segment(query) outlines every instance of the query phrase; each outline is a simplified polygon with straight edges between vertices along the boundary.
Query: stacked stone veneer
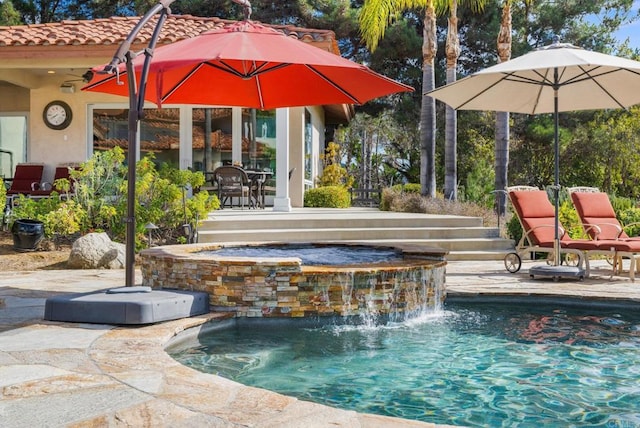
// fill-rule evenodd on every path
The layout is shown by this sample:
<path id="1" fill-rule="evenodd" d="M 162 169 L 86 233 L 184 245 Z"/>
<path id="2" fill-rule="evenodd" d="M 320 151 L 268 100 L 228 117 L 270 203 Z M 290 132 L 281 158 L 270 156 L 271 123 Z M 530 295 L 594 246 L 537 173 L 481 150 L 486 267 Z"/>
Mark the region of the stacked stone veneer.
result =
<path id="1" fill-rule="evenodd" d="M 419 253 L 405 254 L 404 260 L 391 265 L 383 263 L 353 267 L 333 266 L 302 266 L 298 258 L 255 258 L 223 257 L 200 253 L 204 251 L 220 249 L 220 245 L 202 244 L 161 247 L 145 250 L 141 253 L 143 284 L 155 288 L 173 288 L 208 292 L 212 311 L 232 312 L 241 317 L 302 317 L 330 315 L 395 314 L 412 312 L 441 305 L 445 297 L 445 262 L 441 254 Z"/>

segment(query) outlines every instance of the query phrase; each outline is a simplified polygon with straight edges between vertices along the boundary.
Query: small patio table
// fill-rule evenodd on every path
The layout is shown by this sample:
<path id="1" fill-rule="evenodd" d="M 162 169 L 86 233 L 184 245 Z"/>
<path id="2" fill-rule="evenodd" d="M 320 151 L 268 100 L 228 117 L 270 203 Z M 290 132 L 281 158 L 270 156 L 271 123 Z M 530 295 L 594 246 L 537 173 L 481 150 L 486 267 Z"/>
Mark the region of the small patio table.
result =
<path id="1" fill-rule="evenodd" d="M 265 184 L 266 180 L 272 176 L 274 172 L 270 171 L 250 170 L 245 170 L 248 176 L 252 183 L 255 183 L 255 187 L 252 186 L 252 192 L 251 196 L 255 201 L 255 206 L 261 208 L 265 209 Z"/>

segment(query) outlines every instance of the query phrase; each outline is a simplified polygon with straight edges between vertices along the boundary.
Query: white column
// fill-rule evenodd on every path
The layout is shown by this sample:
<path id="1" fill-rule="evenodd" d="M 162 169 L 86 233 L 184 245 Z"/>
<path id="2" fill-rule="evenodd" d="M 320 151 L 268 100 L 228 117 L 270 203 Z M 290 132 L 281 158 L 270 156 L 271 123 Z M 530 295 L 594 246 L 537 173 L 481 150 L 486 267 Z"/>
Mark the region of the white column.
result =
<path id="1" fill-rule="evenodd" d="M 289 148 L 288 171 L 295 170 L 291 179 L 289 179 L 289 197 L 293 208 L 304 206 L 304 187 L 305 165 L 305 117 L 306 109 L 303 107 L 294 107 L 289 109 Z"/>
<path id="2" fill-rule="evenodd" d="M 276 110 L 276 194 L 275 194 L 273 211 L 287 212 L 291 211 L 291 202 L 289 196 L 289 183 L 288 179 L 289 163 L 289 108 L 281 108 Z"/>
<path id="3" fill-rule="evenodd" d="M 320 169 L 322 165 L 321 154 L 321 148 L 325 148 L 324 121 L 325 123 L 324 110 L 320 108 L 313 110 L 312 118 L 314 138 L 313 143 L 311 166 L 312 169 L 311 174 L 311 179 L 314 183 L 317 176 L 318 177 L 320 173 Z"/>
<path id="4" fill-rule="evenodd" d="M 193 121 L 192 108 L 189 106 L 184 106 L 179 109 L 180 120 L 179 133 L 179 168 L 185 170 L 193 166 L 193 151 L 192 147 L 193 133 Z M 187 197 L 192 197 L 192 190 L 189 186 L 187 190 Z"/>
<path id="5" fill-rule="evenodd" d="M 243 133 L 242 124 L 242 107 L 232 107 L 232 162 L 240 164 L 242 163 L 242 137 Z"/>
<path id="6" fill-rule="evenodd" d="M 193 161 L 192 139 L 193 133 L 192 107 L 180 107 L 180 120 L 179 143 L 179 169 L 185 170 L 192 167 Z"/>

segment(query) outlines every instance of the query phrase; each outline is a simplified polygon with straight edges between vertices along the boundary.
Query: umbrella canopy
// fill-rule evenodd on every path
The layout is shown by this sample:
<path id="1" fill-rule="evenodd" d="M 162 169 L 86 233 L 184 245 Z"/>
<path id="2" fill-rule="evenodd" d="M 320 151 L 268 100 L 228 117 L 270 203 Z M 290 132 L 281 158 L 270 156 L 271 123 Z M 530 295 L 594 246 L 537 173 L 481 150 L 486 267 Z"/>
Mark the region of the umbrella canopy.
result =
<path id="1" fill-rule="evenodd" d="M 558 219 L 559 159 L 558 112 L 567 111 L 624 108 L 640 103 L 640 62 L 581 49 L 570 44 L 555 43 L 546 47 L 485 69 L 461 80 L 432 91 L 426 94 L 460 110 L 487 110 L 531 114 L 554 113 L 555 131 L 554 140 L 555 162 L 555 240 L 554 265 L 559 265 L 559 223 Z"/>
<path id="2" fill-rule="evenodd" d="M 485 69 L 449 85 L 443 86 L 427 94 L 432 97 L 444 102 L 456 110 L 487 110 L 529 114 L 553 113 L 555 111 L 569 111 L 623 108 L 640 103 L 640 62 L 582 49 L 569 44 L 557 43 Z M 556 88 L 558 92 L 558 106 L 554 106 Z"/>
<path id="3" fill-rule="evenodd" d="M 166 103 L 237 106 L 270 109 L 284 107 L 337 104 L 362 104 L 374 98 L 399 92 L 412 91 L 412 88 L 381 75 L 364 66 L 290 37 L 274 29 L 252 21 L 240 21 L 201 34 L 195 37 L 157 48 L 151 61 L 145 99 L 160 106 Z M 119 76 L 95 73 L 92 81 L 82 89 L 128 96 L 125 67 L 122 63 L 119 67 Z M 135 72 L 139 80 L 144 57 L 139 55 L 134 61 Z"/>

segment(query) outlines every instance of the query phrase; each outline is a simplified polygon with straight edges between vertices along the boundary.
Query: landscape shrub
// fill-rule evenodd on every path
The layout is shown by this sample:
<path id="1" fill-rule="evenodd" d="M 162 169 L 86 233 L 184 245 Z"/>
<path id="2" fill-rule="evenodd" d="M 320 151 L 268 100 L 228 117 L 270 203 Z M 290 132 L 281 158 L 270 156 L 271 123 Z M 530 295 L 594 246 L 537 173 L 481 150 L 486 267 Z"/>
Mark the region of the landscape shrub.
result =
<path id="1" fill-rule="evenodd" d="M 492 210 L 472 202 L 450 201 L 443 198 L 442 194 L 439 194 L 434 198 L 423 196 L 418 192 L 398 190 L 398 187 L 394 186 L 391 188 L 386 188 L 382 190 L 380 209 L 388 211 L 435 214 L 441 214 L 480 217 L 485 226 L 497 225 L 497 218 Z M 414 189 L 415 185 L 409 188 Z"/>
<path id="2" fill-rule="evenodd" d="M 588 237 L 585 232 L 573 203 L 569 199 L 562 201 L 559 207 L 559 222 L 572 239 L 587 239 Z"/>
<path id="3" fill-rule="evenodd" d="M 381 194 L 381 198 L 379 208 L 382 211 L 390 211 L 393 201 L 398 195 L 400 192 L 392 188 L 383 188 Z"/>
<path id="4" fill-rule="evenodd" d="M 391 187 L 391 189 L 398 192 L 411 193 L 415 193 L 420 194 L 421 192 L 421 187 L 420 183 L 407 183 L 405 184 L 397 184 Z"/>
<path id="5" fill-rule="evenodd" d="M 12 209 L 10 222 L 19 219 L 25 218 L 38 220 L 43 222 L 45 237 L 49 238 L 74 235 L 86 229 L 87 221 L 86 210 L 74 200 L 61 200 L 57 193 L 52 192 L 51 197 L 34 199 L 21 195 L 17 198 Z"/>
<path id="6" fill-rule="evenodd" d="M 323 166 L 322 174 L 317 179 L 317 185 L 321 187 L 332 186 L 343 186 L 347 188 L 351 187 L 354 181 L 354 177 L 350 176 L 347 171 L 340 163 L 340 146 L 333 142 L 329 142 L 325 151 L 325 154 L 322 156 Z"/>
<path id="7" fill-rule="evenodd" d="M 307 207 L 344 208 L 350 207 L 350 197 L 348 189 L 342 186 L 324 186 L 307 190 L 304 195 L 304 206 Z"/>
<path id="8" fill-rule="evenodd" d="M 617 216 L 619 220 L 624 227 L 625 232 L 630 236 L 640 236 L 640 208 L 630 207 L 626 209 L 619 212 Z"/>
<path id="9" fill-rule="evenodd" d="M 523 235 L 523 230 L 517 215 L 514 214 L 506 223 L 506 232 L 508 238 L 514 240 L 515 244 L 518 244 Z"/>
<path id="10" fill-rule="evenodd" d="M 5 186 L 4 180 L 1 177 L 0 179 L 0 201 L 6 201 L 6 193 L 7 189 Z"/>
<path id="11" fill-rule="evenodd" d="M 625 197 L 621 197 L 613 195 L 610 195 L 609 197 L 613 208 L 616 213 L 620 213 L 628 209 L 636 207 L 636 201 L 633 199 Z"/>

